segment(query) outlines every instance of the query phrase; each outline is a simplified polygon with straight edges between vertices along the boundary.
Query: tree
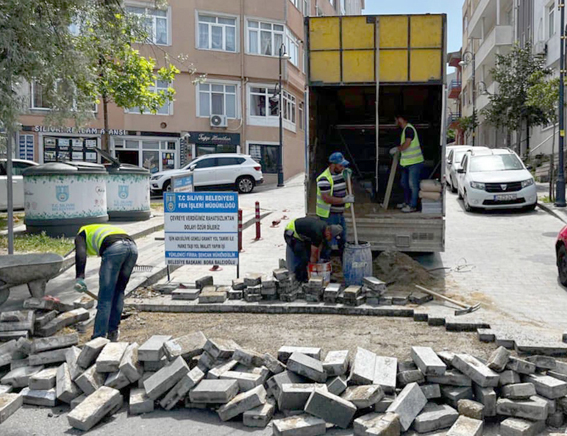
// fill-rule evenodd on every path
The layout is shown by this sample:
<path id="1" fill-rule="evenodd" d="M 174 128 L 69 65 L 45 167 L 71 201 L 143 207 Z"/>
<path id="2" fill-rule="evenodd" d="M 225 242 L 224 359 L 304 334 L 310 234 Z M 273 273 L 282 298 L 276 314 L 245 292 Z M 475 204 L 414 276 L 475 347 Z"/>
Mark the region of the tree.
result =
<path id="1" fill-rule="evenodd" d="M 473 120 L 473 116 L 463 116 L 457 120 L 457 124 L 459 129 L 466 134 L 467 133 L 474 130 L 478 125 L 477 119 Z"/>
<path id="2" fill-rule="evenodd" d="M 515 44 L 509 54 L 503 55 L 496 54 L 496 66 L 489 71 L 494 80 L 499 86 L 497 93 L 489 96 L 490 104 L 482 112 L 488 122 L 497 127 L 506 129 L 510 131 L 518 131 L 525 125 L 527 132 L 527 150 L 529 150 L 529 130 L 531 126 L 547 123 L 546 115 L 537 102 L 531 105 L 527 103 L 529 89 L 552 74 L 552 69 L 545 66 L 545 57 L 541 55 L 534 55 L 530 43 L 523 47 Z"/>

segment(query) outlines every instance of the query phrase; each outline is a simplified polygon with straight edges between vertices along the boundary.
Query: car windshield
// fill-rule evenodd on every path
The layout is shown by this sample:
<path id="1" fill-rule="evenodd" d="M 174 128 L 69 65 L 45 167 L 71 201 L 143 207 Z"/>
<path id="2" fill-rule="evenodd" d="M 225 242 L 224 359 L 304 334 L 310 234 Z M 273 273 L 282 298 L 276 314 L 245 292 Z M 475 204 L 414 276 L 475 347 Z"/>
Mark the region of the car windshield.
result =
<path id="1" fill-rule="evenodd" d="M 453 163 L 457 163 L 459 164 L 461 163 L 463 158 L 468 151 L 469 150 L 465 150 L 463 151 L 458 151 L 454 153 L 453 159 Z"/>
<path id="2" fill-rule="evenodd" d="M 524 169 L 522 162 L 514 155 L 510 154 L 505 154 L 501 155 L 496 155 L 476 156 L 471 158 L 470 172 L 484 172 L 499 171 L 520 170 Z"/>

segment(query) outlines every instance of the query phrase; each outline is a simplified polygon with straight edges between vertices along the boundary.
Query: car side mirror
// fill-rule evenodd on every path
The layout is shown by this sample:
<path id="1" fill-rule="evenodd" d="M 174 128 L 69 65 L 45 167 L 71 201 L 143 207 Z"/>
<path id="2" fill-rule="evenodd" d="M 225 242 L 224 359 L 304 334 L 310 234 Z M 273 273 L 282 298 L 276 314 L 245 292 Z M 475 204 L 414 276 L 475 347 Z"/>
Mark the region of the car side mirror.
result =
<path id="1" fill-rule="evenodd" d="M 457 173 L 462 174 L 466 173 L 465 172 L 464 168 L 459 168 L 457 171 Z"/>
<path id="2" fill-rule="evenodd" d="M 192 165 L 188 168 L 192 171 L 195 170 L 196 166 L 196 164 Z"/>
<path id="3" fill-rule="evenodd" d="M 532 171 L 534 169 L 532 165 L 529 165 L 525 168 L 529 171 Z"/>

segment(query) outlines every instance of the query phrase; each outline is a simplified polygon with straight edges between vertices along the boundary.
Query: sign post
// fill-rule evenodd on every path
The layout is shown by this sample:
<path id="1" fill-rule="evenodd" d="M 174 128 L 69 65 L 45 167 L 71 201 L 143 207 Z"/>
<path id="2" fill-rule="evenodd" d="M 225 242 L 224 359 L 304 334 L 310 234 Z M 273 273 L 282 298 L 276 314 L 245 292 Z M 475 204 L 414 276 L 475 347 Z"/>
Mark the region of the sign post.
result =
<path id="1" fill-rule="evenodd" d="M 171 177 L 171 180 L 173 192 L 194 192 L 194 185 L 193 172 L 185 174 Z"/>
<path id="2" fill-rule="evenodd" d="M 231 192 L 224 193 L 188 192 L 184 193 L 177 192 L 173 193 L 164 193 L 165 231 L 165 257 L 167 265 L 233 265 L 238 266 L 239 261 L 238 244 L 238 194 Z"/>

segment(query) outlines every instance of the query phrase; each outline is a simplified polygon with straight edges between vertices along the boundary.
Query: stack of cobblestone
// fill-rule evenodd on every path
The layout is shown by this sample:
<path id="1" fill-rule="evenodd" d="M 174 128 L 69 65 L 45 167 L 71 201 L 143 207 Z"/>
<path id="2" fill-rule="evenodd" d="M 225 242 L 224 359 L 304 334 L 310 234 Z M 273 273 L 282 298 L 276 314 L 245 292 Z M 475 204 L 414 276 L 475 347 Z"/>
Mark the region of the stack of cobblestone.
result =
<path id="1" fill-rule="evenodd" d="M 303 287 L 305 296 L 305 300 L 308 302 L 321 302 L 323 299 L 324 291 L 325 289 L 323 280 L 321 277 L 309 279 L 308 283 Z"/>
<path id="2" fill-rule="evenodd" d="M 243 347 L 229 339 L 208 338 L 200 331 L 176 338 L 166 335 L 153 336 L 143 344 L 110 341 L 102 338 L 91 340 L 79 349 L 77 333 L 48 338 L 11 340 L 0 345 L 0 424 L 24 404 L 49 407 L 66 403 L 71 411 L 67 416 L 69 425 L 85 432 L 126 404 L 130 415 L 149 413 L 158 408 L 169 410 L 176 408 L 207 409 L 215 412 L 221 421 L 239 419 L 248 427 L 266 427 L 272 420 L 273 435 L 324 435 L 329 426 L 353 429 L 355 435 L 398 435 L 411 430 L 420 434 L 447 429 L 447 435 L 481 435 L 486 421 L 500 424 L 500 435 L 536 435 L 550 427 L 562 427 L 567 407 L 567 364 L 548 356 L 515 357 L 503 347 L 497 348 L 487 361 L 468 354 L 454 354 L 448 351 L 436 352 L 430 347 L 416 346 L 411 348 L 411 361 L 403 362 L 359 347 L 352 357 L 347 350 L 330 350 L 323 359 L 323 349 L 316 347 L 283 346 L 275 356 Z"/>

